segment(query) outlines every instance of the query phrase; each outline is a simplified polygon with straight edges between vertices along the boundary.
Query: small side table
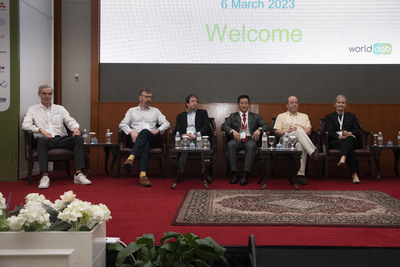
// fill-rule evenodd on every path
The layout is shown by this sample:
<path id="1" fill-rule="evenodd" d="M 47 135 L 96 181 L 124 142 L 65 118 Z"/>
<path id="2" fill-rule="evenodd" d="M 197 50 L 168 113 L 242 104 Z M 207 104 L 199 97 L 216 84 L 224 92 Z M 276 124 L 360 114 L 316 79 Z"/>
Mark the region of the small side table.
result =
<path id="1" fill-rule="evenodd" d="M 177 174 L 174 179 L 174 183 L 171 187 L 173 190 L 179 181 L 179 179 L 177 179 L 183 175 L 179 171 L 179 158 L 181 153 L 196 154 L 200 155 L 201 157 L 201 162 L 205 167 L 202 174 L 204 186 L 208 189 L 209 189 L 208 183 L 207 180 L 207 175 L 209 172 L 213 152 L 213 148 L 207 149 L 190 149 L 176 148 L 172 148 L 170 149 L 170 153 L 171 163 L 174 158 L 176 164 Z"/>
<path id="2" fill-rule="evenodd" d="M 266 169 L 266 174 L 263 173 L 264 179 L 264 183 L 261 189 L 262 190 L 266 189 L 267 182 L 271 177 L 271 162 L 274 157 L 287 157 L 289 161 L 290 171 L 289 178 L 289 182 L 294 185 L 297 190 L 301 190 L 300 189 L 297 184 L 297 180 L 296 175 L 300 167 L 300 162 L 302 151 L 296 150 L 271 149 L 267 148 L 267 149 L 258 148 L 259 156 L 263 166 L 263 170 Z"/>
<path id="3" fill-rule="evenodd" d="M 377 174 L 375 180 L 379 180 L 381 178 L 380 171 L 380 157 L 383 149 L 384 150 L 392 150 L 394 155 L 394 172 L 396 175 L 396 177 L 399 177 L 398 168 L 399 158 L 400 150 L 400 146 L 396 145 L 398 146 L 374 146 L 373 145 L 372 150 L 374 154 L 374 159 L 377 172 Z"/>
<path id="4" fill-rule="evenodd" d="M 111 172 L 112 176 L 116 177 L 116 173 L 114 171 L 114 167 L 117 157 L 118 150 L 119 146 L 117 143 L 92 143 L 88 144 L 84 144 L 84 148 L 85 156 L 88 159 L 87 166 L 88 171 L 90 168 L 90 148 L 95 147 L 103 147 L 105 154 L 105 162 L 104 166 L 106 174 L 110 174 L 109 170 L 108 169 L 108 164 L 110 153 L 110 149 L 112 153 Z"/>

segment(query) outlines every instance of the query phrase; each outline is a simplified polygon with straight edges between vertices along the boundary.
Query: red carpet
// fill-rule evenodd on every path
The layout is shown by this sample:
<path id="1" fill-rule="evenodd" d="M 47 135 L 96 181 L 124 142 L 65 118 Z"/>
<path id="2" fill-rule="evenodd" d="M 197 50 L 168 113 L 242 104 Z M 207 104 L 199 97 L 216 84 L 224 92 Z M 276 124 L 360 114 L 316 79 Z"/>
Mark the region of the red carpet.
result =
<path id="1" fill-rule="evenodd" d="M 183 198 L 188 189 L 204 189 L 200 177 L 188 178 L 171 191 L 172 179 L 151 178 L 152 188 L 144 188 L 139 185 L 138 178 L 124 175 L 118 179 L 99 173 L 92 172 L 89 177 L 94 184 L 87 186 L 73 184 L 72 178 L 65 177 L 65 172 L 51 173 L 51 187 L 46 190 L 37 190 L 38 176 L 34 177 L 32 186 L 28 186 L 26 180 L 15 182 L 0 182 L 0 190 L 6 198 L 12 192 L 11 208 L 22 203 L 28 193 L 37 192 L 45 195 L 49 200 L 53 201 L 66 191 L 73 190 L 79 199 L 97 204 L 101 203 L 106 204 L 111 211 L 112 218 L 107 224 L 107 236 L 114 237 L 120 237 L 123 242 L 128 243 L 145 233 L 153 233 L 157 240 L 161 238 L 162 233 L 170 231 L 181 232 L 191 232 L 203 237 L 210 236 L 221 245 L 247 245 L 249 234 L 255 234 L 258 246 L 266 245 L 271 246 L 351 246 L 374 247 L 400 247 L 400 231 L 395 228 L 360 228 L 338 227 L 250 226 L 171 226 L 171 221 Z M 353 185 L 349 179 L 342 178 L 325 180 L 320 180 L 313 178 L 308 179 L 309 185 L 300 187 L 309 190 L 364 190 L 374 190 L 384 192 L 400 200 L 400 178 L 384 176 L 380 181 L 371 181 L 364 178 L 361 185 Z M 256 183 L 259 178 L 252 177 L 248 186 L 230 185 L 228 180 L 217 179 L 209 186 L 213 189 L 235 189 L 258 190 L 262 187 Z M 295 190 L 286 178 L 268 181 L 267 189 L 274 190 Z"/>

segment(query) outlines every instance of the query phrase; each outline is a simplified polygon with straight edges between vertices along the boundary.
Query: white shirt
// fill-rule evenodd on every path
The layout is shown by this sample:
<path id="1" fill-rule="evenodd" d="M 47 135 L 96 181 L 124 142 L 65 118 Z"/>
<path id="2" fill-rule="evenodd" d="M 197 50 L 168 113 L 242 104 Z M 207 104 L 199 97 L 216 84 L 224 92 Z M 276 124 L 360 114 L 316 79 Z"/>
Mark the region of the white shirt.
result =
<path id="1" fill-rule="evenodd" d="M 68 134 L 64 126 L 64 123 L 72 132 L 74 128 L 79 128 L 79 125 L 74 118 L 72 118 L 67 110 L 63 106 L 54 104 L 53 104 L 47 109 L 42 103 L 29 107 L 26 115 L 22 124 L 22 130 L 29 130 L 33 132 L 35 138 L 42 137 L 44 136 L 38 132 L 40 128 L 52 133 L 52 136 L 67 136 Z"/>
<path id="2" fill-rule="evenodd" d="M 156 129 L 156 124 L 159 124 L 158 131 L 164 131 L 169 128 L 170 124 L 166 119 L 166 117 L 162 114 L 158 108 L 152 107 L 147 108 L 149 109 L 143 110 L 139 107 L 141 106 L 137 106 L 129 109 L 126 113 L 124 118 L 119 125 L 119 127 L 124 133 L 128 135 L 131 130 L 135 131 L 136 133 L 140 133 L 144 129 L 148 128 L 149 129 Z"/>

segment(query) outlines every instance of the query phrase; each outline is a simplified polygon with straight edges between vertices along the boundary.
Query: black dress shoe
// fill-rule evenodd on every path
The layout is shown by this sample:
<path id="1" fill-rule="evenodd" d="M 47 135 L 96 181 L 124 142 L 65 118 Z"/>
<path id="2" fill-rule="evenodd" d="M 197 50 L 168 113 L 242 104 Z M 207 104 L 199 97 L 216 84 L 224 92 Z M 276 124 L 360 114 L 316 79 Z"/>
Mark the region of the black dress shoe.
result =
<path id="1" fill-rule="evenodd" d="M 244 176 L 243 176 L 240 181 L 240 185 L 247 185 L 248 183 L 248 178 Z"/>
<path id="2" fill-rule="evenodd" d="M 239 180 L 238 181 L 237 174 L 238 173 L 233 173 L 232 176 L 232 178 L 230 182 L 232 184 L 237 184 Z"/>
<path id="3" fill-rule="evenodd" d="M 211 184 L 213 180 L 213 178 L 209 176 L 208 175 L 206 179 L 207 183 Z"/>
<path id="4" fill-rule="evenodd" d="M 303 185 L 307 185 L 307 182 L 305 177 L 303 176 L 299 176 L 301 175 L 297 176 L 297 180 L 298 184 Z"/>

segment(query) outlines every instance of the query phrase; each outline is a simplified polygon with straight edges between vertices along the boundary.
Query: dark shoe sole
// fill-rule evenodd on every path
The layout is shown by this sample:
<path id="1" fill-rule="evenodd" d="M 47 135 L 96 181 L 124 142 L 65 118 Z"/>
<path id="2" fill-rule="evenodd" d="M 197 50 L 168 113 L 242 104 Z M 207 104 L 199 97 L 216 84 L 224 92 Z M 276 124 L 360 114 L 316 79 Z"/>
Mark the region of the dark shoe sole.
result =
<path id="1" fill-rule="evenodd" d="M 132 164 L 130 163 L 124 163 L 123 168 L 129 171 L 132 169 Z"/>

